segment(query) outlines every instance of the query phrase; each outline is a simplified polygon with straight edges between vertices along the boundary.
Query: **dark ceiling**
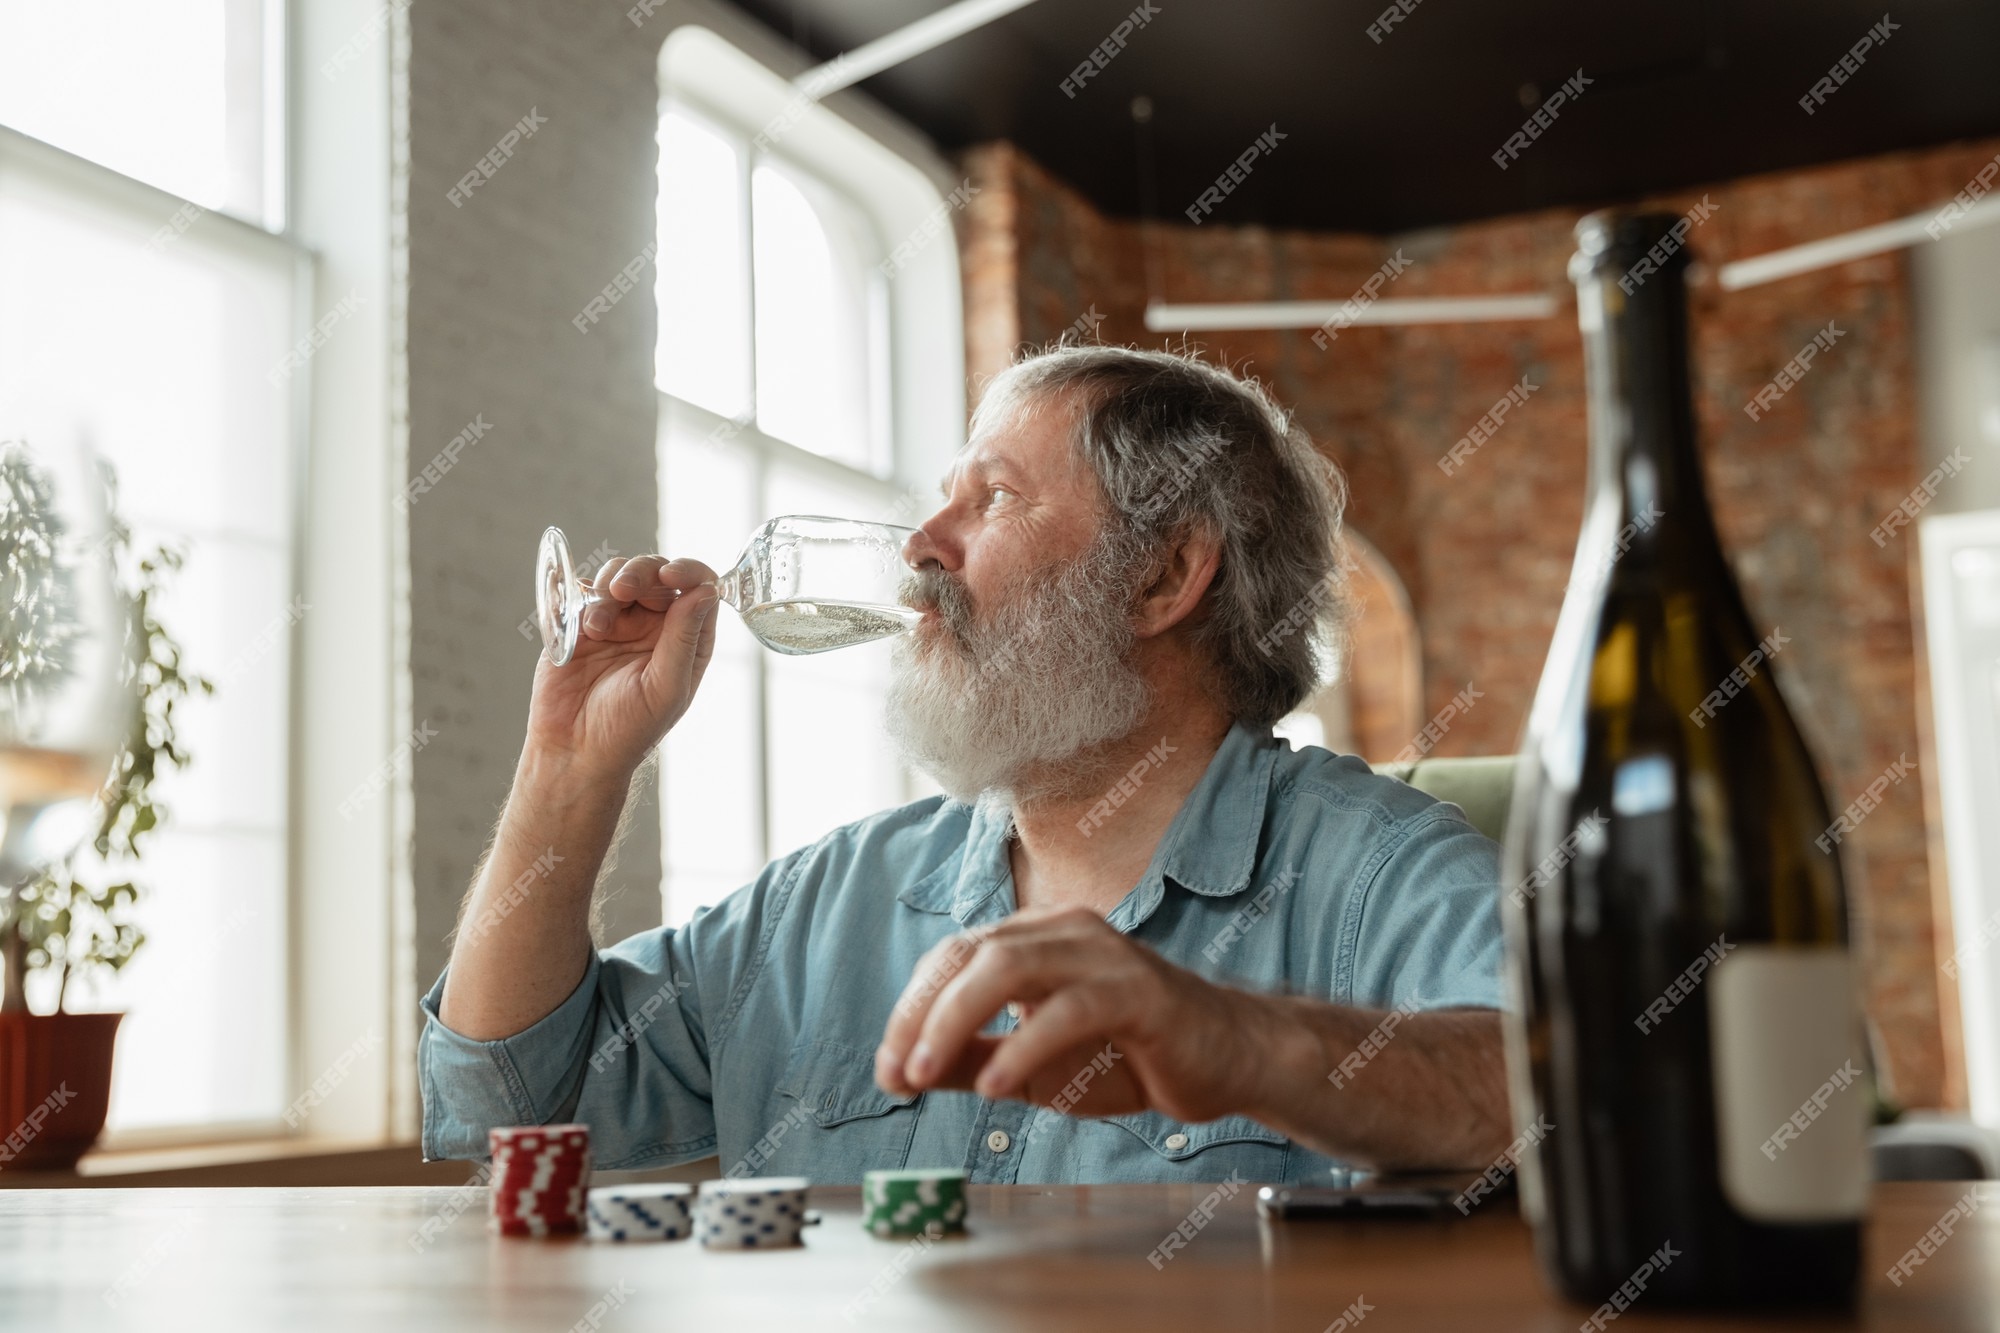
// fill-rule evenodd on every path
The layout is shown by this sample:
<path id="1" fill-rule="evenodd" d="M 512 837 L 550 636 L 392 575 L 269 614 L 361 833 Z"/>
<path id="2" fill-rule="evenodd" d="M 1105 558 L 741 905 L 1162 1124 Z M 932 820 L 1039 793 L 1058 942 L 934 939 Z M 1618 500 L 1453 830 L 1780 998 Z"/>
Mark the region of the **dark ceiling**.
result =
<path id="1" fill-rule="evenodd" d="M 1211 215 L 1223 223 L 1387 232 L 1550 206 L 1578 207 L 1742 175 L 2000 132 L 2000 3 L 1942 0 L 1887 12 L 1894 28 L 1810 116 L 1797 101 L 1884 17 L 1883 0 L 1776 0 L 1762 4 L 1523 3 L 1423 0 L 1376 43 L 1365 31 L 1394 0 L 1160 0 L 1109 66 L 1070 97 L 1058 86 L 1135 6 L 1138 0 L 1042 0 L 860 85 L 949 150 L 992 139 L 1011 140 L 1110 214 L 1141 214 L 1140 159 L 1129 105 L 1140 94 L 1152 99 L 1157 215 L 1174 219 L 1274 121 L 1284 137 Z M 945 0 L 736 0 L 739 7 L 824 60 L 944 7 Z M 1491 158 L 1531 111 L 1579 68 L 1591 83 L 1504 172 Z"/>

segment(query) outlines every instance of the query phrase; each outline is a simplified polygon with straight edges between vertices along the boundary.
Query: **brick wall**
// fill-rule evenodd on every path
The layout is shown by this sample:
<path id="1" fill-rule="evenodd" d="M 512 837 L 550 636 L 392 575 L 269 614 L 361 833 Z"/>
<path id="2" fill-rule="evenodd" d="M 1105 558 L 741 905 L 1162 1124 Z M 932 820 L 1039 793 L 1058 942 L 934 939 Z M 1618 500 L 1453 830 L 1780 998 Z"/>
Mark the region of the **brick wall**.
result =
<path id="1" fill-rule="evenodd" d="M 1908 259 L 1893 253 L 1730 294 L 1699 274 L 1695 302 L 1697 396 L 1711 499 L 1754 618 L 1794 641 L 1778 667 L 1837 809 L 1900 756 L 1921 757 L 1912 594 L 1913 543 L 1907 530 L 1879 547 L 1869 533 L 1934 463 L 1920 452 Z M 1323 351 L 1302 331 L 1200 335 L 1203 354 L 1262 377 L 1349 475 L 1352 524 L 1382 552 L 1406 584 L 1421 632 L 1426 716 L 1471 681 L 1485 696 L 1451 728 L 1435 754 L 1491 754 L 1515 747 L 1547 648 L 1580 521 L 1587 452 L 1582 357 L 1571 306 L 1558 318 L 1528 323 L 1346 329 Z M 1177 302 L 1347 298 L 1397 249 L 1411 264 L 1382 294 L 1396 297 L 1570 290 L 1565 274 L 1575 212 L 1551 211 L 1386 238 L 1202 225 L 1149 227 L 1106 218 L 1009 144 L 970 149 L 962 166 L 983 192 L 963 223 L 971 393 L 1020 346 L 1052 339 L 1086 316 L 1106 342 L 1178 342 L 1143 329 L 1148 240 L 1160 296 Z M 1922 790 L 1907 781 L 1849 839 L 1850 885 L 1868 968 L 1868 999 L 1899 1095 L 1914 1106 L 1946 1099 L 1937 942 Z M 1690 238 L 1696 254 L 1716 260 L 1744 257 L 1928 209 L 1958 190 L 2000 141 L 1919 151 L 1739 181 L 1651 201 L 1680 212 L 1705 194 L 1719 208 Z M 1843 335 L 1775 409 L 1753 422 L 1741 407 L 1830 319 Z M 1538 387 L 1497 433 L 1449 477 L 1436 461 L 1523 377 Z"/>

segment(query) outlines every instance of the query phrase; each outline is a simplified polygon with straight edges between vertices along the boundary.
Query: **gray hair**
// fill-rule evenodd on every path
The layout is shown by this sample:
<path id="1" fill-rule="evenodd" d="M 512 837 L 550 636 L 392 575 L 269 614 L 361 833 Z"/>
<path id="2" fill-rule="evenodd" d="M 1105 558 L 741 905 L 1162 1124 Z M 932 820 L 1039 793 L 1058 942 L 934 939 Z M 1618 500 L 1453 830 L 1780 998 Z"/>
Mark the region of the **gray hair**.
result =
<path id="1" fill-rule="evenodd" d="M 1194 622 L 1194 642 L 1208 653 L 1215 695 L 1233 717 L 1255 725 L 1272 725 L 1309 698 L 1338 659 L 1351 617 L 1341 519 L 1347 493 L 1340 473 L 1260 384 L 1187 354 L 1103 345 L 1059 346 L 1028 356 L 991 380 L 972 420 L 973 434 L 1057 402 L 1074 411 L 1073 448 L 1096 476 L 1105 503 L 1105 529 L 1101 536 L 1135 572 L 1152 568 L 1167 544 L 1201 531 L 1221 543 L 1219 568 Z"/>

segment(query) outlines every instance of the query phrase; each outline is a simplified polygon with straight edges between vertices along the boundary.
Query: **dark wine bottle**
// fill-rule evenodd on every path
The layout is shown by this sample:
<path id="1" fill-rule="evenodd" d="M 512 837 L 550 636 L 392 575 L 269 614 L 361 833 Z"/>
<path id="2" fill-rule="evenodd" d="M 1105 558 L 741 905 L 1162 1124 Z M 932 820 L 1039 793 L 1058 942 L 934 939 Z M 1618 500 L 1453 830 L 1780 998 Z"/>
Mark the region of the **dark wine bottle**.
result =
<path id="1" fill-rule="evenodd" d="M 1827 802 L 1807 748 L 1773 681 L 1773 662 L 1789 641 L 1780 627 L 1750 620 L 1704 497 L 1690 387 L 1685 228 L 1673 215 L 1606 213 L 1582 220 L 1571 266 L 1586 357 L 1591 453 L 1586 512 L 1573 572 L 1526 731 L 1503 858 L 1509 1072 L 1519 1128 L 1541 1127 L 1520 1163 L 1522 1199 L 1543 1265 L 1566 1296 L 1589 1303 L 1736 1306 L 1849 1302 L 1855 1291 L 1869 1178 L 1866 1137 L 1870 1106 L 1845 896 Z"/>

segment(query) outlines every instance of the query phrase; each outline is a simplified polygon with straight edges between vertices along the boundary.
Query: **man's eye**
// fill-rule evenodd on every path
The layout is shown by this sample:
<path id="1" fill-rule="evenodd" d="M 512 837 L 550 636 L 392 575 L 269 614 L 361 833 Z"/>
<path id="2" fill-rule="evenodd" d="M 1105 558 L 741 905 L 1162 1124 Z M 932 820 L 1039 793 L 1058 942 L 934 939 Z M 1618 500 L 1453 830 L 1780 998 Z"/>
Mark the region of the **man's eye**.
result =
<path id="1" fill-rule="evenodd" d="M 996 504 L 1000 503 L 1004 500 L 1011 501 L 1014 497 L 1012 493 L 1003 487 L 993 487 L 988 489 L 987 500 L 989 508 Z"/>

